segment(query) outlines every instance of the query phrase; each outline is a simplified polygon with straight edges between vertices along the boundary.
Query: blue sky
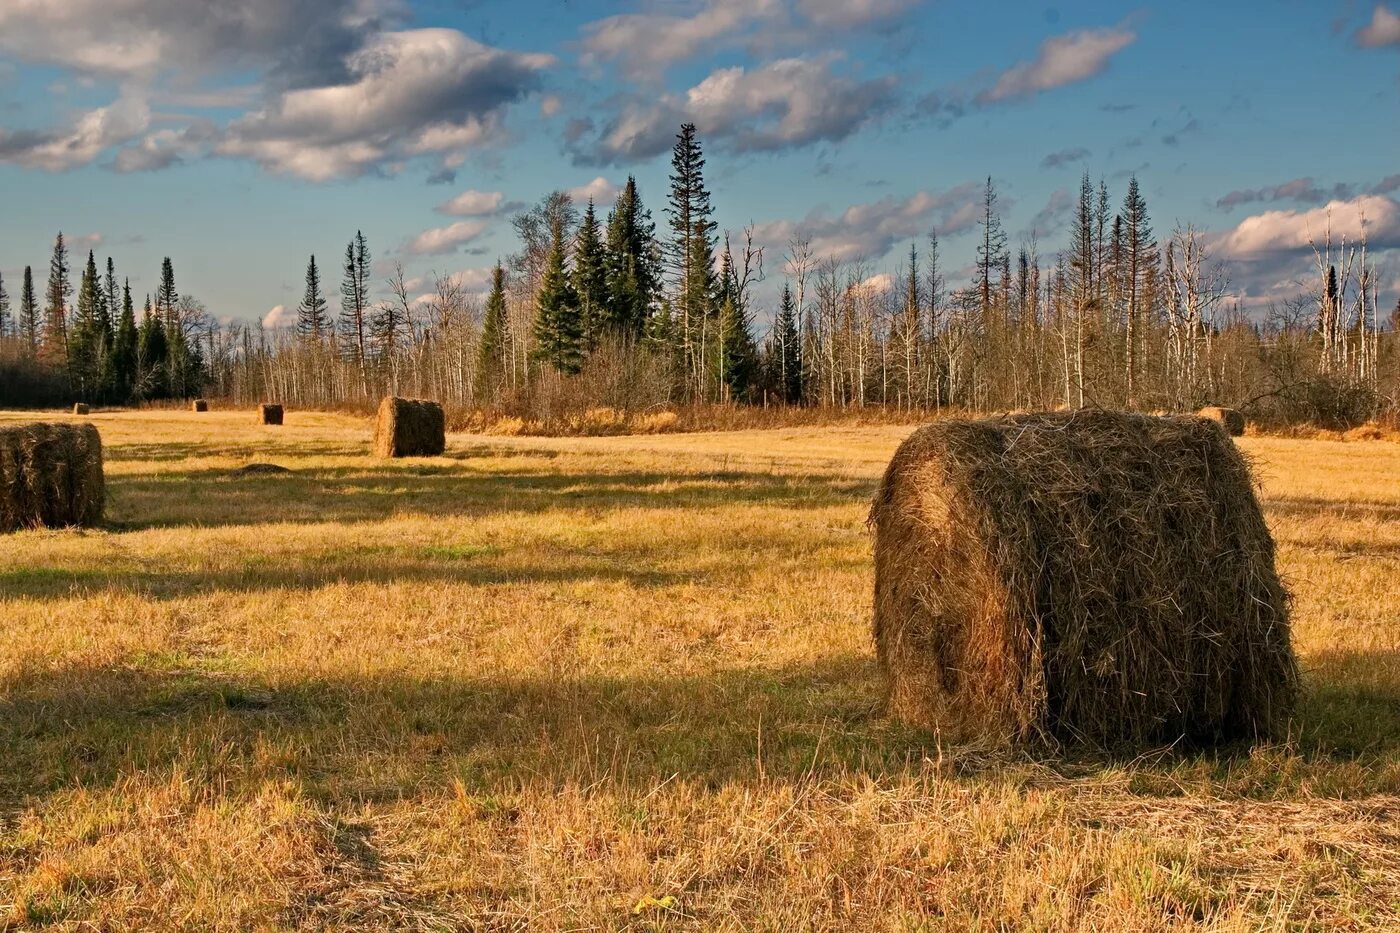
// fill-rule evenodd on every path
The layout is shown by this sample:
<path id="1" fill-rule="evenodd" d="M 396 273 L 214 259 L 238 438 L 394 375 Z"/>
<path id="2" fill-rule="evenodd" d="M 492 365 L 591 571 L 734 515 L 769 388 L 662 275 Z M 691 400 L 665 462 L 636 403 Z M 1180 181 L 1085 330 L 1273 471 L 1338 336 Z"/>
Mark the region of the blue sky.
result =
<path id="1" fill-rule="evenodd" d="M 1229 261 L 1234 291 L 1253 305 L 1289 294 L 1311 261 L 1306 239 L 1326 225 L 1358 234 L 1363 213 L 1391 307 L 1400 285 L 1400 4 L 1336 2 L 1065 4 L 889 0 L 676 0 L 615 4 L 581 0 L 220 0 L 7 0 L 0 4 L 0 270 L 13 294 L 25 263 L 41 277 L 55 231 L 114 260 L 138 293 L 150 290 L 162 255 L 173 257 L 181 290 L 198 295 L 217 318 L 253 320 L 298 303 L 308 253 L 332 271 L 356 229 L 366 232 L 380 272 L 399 259 L 422 290 L 431 271 L 459 274 L 475 289 L 496 257 L 514 250 L 508 215 L 556 187 L 594 193 L 602 203 L 632 173 L 658 221 L 664 204 L 669 143 L 682 119 L 699 124 L 720 225 L 736 231 L 751 222 L 768 250 L 769 285 L 779 281 L 786 238 L 805 230 L 821 252 L 867 260 L 872 274 L 894 271 L 911 242 L 938 228 L 951 276 L 971 259 L 974 209 L 987 174 L 996 180 L 1013 246 L 1035 231 L 1043 257 L 1063 246 L 1066 211 L 1083 171 L 1106 181 L 1117 203 L 1131 171 L 1139 174 L 1159 236 L 1188 221 L 1207 231 L 1216 257 Z"/>

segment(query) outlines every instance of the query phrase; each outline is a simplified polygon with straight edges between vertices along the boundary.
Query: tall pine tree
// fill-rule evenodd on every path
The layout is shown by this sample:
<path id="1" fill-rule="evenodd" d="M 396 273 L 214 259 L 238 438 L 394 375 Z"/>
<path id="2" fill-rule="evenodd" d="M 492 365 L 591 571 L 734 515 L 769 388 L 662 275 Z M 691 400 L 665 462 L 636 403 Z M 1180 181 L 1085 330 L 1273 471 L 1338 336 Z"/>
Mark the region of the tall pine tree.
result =
<path id="1" fill-rule="evenodd" d="M 770 337 L 769 353 L 771 377 L 775 389 L 781 401 L 788 404 L 795 404 L 801 401 L 802 377 L 800 338 L 794 300 L 790 286 L 785 282 L 779 308 Z"/>
<path id="2" fill-rule="evenodd" d="M 298 308 L 296 334 L 305 341 L 318 343 L 326 339 L 330 331 L 327 313 L 327 303 L 321 287 L 319 274 L 314 254 L 309 260 L 305 275 L 305 287 L 303 300 Z"/>
<path id="3" fill-rule="evenodd" d="M 634 177 L 629 177 L 608 218 L 606 247 L 607 279 L 607 301 L 611 329 L 625 337 L 635 339 L 642 336 L 658 302 L 660 277 L 655 239 L 655 227 L 650 214 L 642 205 Z"/>
<path id="4" fill-rule="evenodd" d="M 595 348 L 610 318 L 608 304 L 607 259 L 593 200 L 590 198 L 577 232 L 574 257 L 573 286 L 577 301 L 583 351 L 590 352 Z"/>
<path id="5" fill-rule="evenodd" d="M 5 287 L 2 274 L 0 277 L 0 339 L 11 336 L 14 329 L 14 323 L 11 308 L 10 297 Z"/>
<path id="6" fill-rule="evenodd" d="M 108 369 L 111 375 L 111 392 L 118 401 L 127 401 L 131 399 L 137 382 L 138 334 L 129 282 L 124 282 L 119 316 L 109 355 Z"/>
<path id="7" fill-rule="evenodd" d="M 146 300 L 142 321 L 138 330 L 137 351 L 137 377 L 134 392 L 136 399 L 164 398 L 168 390 L 166 375 L 168 352 L 165 328 L 154 313 L 149 294 Z"/>
<path id="8" fill-rule="evenodd" d="M 1137 179 L 1134 174 L 1130 179 L 1122 210 L 1123 226 L 1123 268 L 1120 274 L 1120 283 L 1123 293 L 1125 324 L 1127 402 L 1130 406 L 1136 403 L 1138 367 L 1138 347 L 1149 311 L 1147 307 L 1150 283 L 1155 277 L 1158 255 L 1145 199 L 1141 193 Z"/>
<path id="9" fill-rule="evenodd" d="M 41 328 L 39 306 L 33 280 L 32 266 L 25 266 L 22 281 L 21 299 L 18 324 L 20 338 L 31 354 L 38 351 Z"/>
<path id="10" fill-rule="evenodd" d="M 485 304 L 474 388 L 475 399 L 478 404 L 487 403 L 493 400 L 508 378 L 508 363 L 506 341 L 508 321 L 505 288 L 505 270 L 499 260 L 492 272 L 492 285 Z"/>
<path id="11" fill-rule="evenodd" d="M 703 173 L 705 162 L 694 123 L 685 123 L 673 148 L 670 198 L 667 210 L 671 231 L 667 259 L 672 281 L 671 303 L 674 327 L 678 332 L 680 353 L 690 381 L 690 392 L 699 395 L 706 391 L 703 383 L 717 312 L 717 285 L 714 272 L 715 224 L 711 219 L 713 209 Z"/>
<path id="12" fill-rule="evenodd" d="M 61 231 L 55 241 L 51 258 L 45 305 L 43 330 L 39 348 L 40 357 L 56 367 L 67 363 L 67 335 L 68 301 L 72 293 L 72 288 L 66 247 Z"/>
<path id="13" fill-rule="evenodd" d="M 370 255 L 363 232 L 358 232 L 347 246 L 343 270 L 340 328 L 348 357 L 362 366 L 368 356 Z"/>
<path id="14" fill-rule="evenodd" d="M 68 341 L 68 362 L 70 383 L 81 398 L 91 401 L 96 399 L 101 387 L 102 357 L 105 347 L 99 329 L 99 316 L 102 299 L 98 273 L 93 254 L 91 250 L 80 281 L 73 326 Z"/>
<path id="15" fill-rule="evenodd" d="M 551 245 L 546 257 L 536 302 L 536 315 L 534 324 L 535 358 L 552 366 L 558 371 L 569 374 L 576 373 L 581 369 L 583 358 L 582 333 L 576 297 L 565 264 L 565 236 L 563 221 L 557 217 L 552 223 Z"/>
<path id="16" fill-rule="evenodd" d="M 981 222 L 982 236 L 976 251 L 976 276 L 975 285 L 984 321 L 989 320 L 998 288 L 996 282 L 998 273 L 1004 266 L 1007 255 L 1007 240 L 997 208 L 997 195 L 992 179 L 989 175 L 984 190 L 983 216 Z"/>

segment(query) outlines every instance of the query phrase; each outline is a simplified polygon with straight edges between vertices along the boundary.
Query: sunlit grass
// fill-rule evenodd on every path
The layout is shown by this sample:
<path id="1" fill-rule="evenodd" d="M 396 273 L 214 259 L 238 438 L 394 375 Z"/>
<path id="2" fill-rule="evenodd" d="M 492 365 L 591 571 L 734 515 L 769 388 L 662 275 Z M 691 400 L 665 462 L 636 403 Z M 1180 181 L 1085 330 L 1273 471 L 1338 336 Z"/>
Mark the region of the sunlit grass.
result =
<path id="1" fill-rule="evenodd" d="M 869 638 L 870 544 L 863 520 L 878 475 L 906 427 L 839 428 L 577 439 L 450 437 L 447 458 L 387 463 L 369 458 L 367 421 L 290 411 L 285 428 L 255 426 L 251 412 L 95 414 L 108 449 L 109 525 L 100 531 L 28 532 L 0 538 L 0 915 L 15 924 L 153 928 L 818 929 L 1394 929 L 1400 917 L 1400 501 L 1400 446 L 1247 438 L 1296 603 L 1296 639 L 1309 684 L 1293 742 L 1280 747 L 1121 761 L 992 759 L 886 722 Z M 233 476 L 247 462 L 277 462 L 288 475 Z"/>

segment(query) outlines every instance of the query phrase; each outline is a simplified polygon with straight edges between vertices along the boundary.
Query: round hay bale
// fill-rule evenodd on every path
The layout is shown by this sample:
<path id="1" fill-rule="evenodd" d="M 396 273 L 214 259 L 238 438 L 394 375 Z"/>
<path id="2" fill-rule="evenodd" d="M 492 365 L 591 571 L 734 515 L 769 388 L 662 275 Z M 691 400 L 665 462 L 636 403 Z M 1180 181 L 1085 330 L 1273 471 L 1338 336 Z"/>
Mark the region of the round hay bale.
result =
<path id="1" fill-rule="evenodd" d="M 375 456 L 390 458 L 441 455 L 445 449 L 445 417 L 441 405 L 432 401 L 388 397 L 383 400 L 378 410 L 374 443 Z"/>
<path id="2" fill-rule="evenodd" d="M 208 402 L 204 399 L 196 399 L 191 402 L 190 410 L 194 412 L 207 412 L 209 409 Z"/>
<path id="3" fill-rule="evenodd" d="M 92 424 L 29 423 L 0 426 L 0 532 L 7 533 L 24 528 L 39 527 L 91 526 L 101 522 L 105 501 L 105 487 L 100 434 Z"/>
<path id="4" fill-rule="evenodd" d="M 282 425 L 284 420 L 284 410 L 282 405 L 278 404 L 274 404 L 264 403 L 259 406 L 259 423 L 263 425 Z"/>
<path id="5" fill-rule="evenodd" d="M 891 715 L 956 741 L 1028 742 L 1102 747 L 1150 746 L 1177 740 L 1218 741 L 1275 735 L 1292 712 L 1298 673 L 1290 642 L 1288 599 L 1274 568 L 1274 544 L 1256 500 L 1248 463 L 1222 431 L 1202 419 L 1083 411 L 937 423 L 912 434 L 894 456 L 872 508 L 876 566 L 874 638 L 887 675 Z"/>
<path id="6" fill-rule="evenodd" d="M 77 416 L 87 416 L 90 412 L 90 406 L 85 403 L 75 403 L 73 407 L 72 413 Z"/>
<path id="7" fill-rule="evenodd" d="M 1216 406 L 1209 406 L 1199 410 L 1197 415 L 1220 424 L 1231 437 L 1241 436 L 1245 433 L 1246 425 L 1246 420 L 1243 414 L 1235 409 Z"/>

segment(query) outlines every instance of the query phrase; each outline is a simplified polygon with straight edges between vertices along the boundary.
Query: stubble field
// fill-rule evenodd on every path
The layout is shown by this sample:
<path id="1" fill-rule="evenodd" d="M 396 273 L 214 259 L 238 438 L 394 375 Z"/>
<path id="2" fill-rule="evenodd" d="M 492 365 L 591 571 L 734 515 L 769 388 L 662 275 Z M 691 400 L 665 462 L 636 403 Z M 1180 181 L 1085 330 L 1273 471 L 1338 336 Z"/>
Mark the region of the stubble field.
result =
<path id="1" fill-rule="evenodd" d="M 373 461 L 366 419 L 290 412 L 285 428 L 255 426 L 250 412 L 98 412 L 107 453 L 108 523 L 101 531 L 26 531 L 0 540 L 0 928 L 642 930 L 1382 930 L 1400 927 L 1400 445 L 1246 438 L 1295 603 L 1295 637 L 1308 689 L 1292 740 L 1275 747 L 1109 759 L 1035 760 L 949 747 L 886 721 L 870 637 L 871 543 L 863 522 L 879 474 L 907 427 L 835 428 L 585 439 L 450 437 L 445 459 Z M 248 462 L 276 462 L 291 474 L 234 476 Z"/>

